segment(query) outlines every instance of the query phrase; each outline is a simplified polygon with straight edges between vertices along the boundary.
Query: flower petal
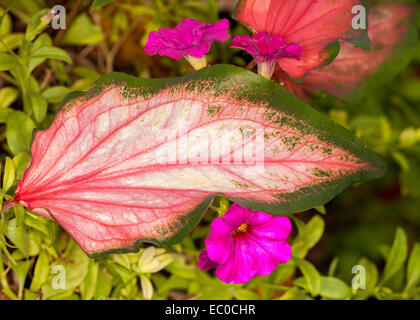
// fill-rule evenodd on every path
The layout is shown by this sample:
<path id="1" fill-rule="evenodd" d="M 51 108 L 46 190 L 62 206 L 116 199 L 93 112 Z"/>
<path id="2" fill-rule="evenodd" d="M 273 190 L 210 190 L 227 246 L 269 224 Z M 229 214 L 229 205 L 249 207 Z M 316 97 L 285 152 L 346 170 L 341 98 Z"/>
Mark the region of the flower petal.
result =
<path id="1" fill-rule="evenodd" d="M 272 216 L 265 213 L 262 215 L 261 213 L 252 215 L 250 222 L 250 226 L 248 230 L 253 236 L 269 240 L 285 240 L 289 235 L 292 227 L 291 226 L 290 220 L 286 217 L 281 216 L 279 217 Z"/>
<path id="2" fill-rule="evenodd" d="M 152 31 L 145 46 L 145 52 L 149 55 L 153 55 L 158 54 L 162 56 L 167 56 L 177 60 L 185 56 L 190 55 L 194 57 L 201 58 L 210 51 L 211 42 L 216 41 L 223 42 L 230 38 L 230 34 L 225 31 L 229 29 L 229 21 L 224 19 L 213 25 L 195 21 L 194 19 L 184 19 L 175 28 L 162 28 L 157 31 Z"/>
<path id="3" fill-rule="evenodd" d="M 223 217 L 223 218 L 227 224 L 231 226 L 233 229 L 232 231 L 236 230 L 240 225 L 248 221 L 246 220 L 247 216 L 247 209 L 235 203 L 233 203 Z"/>
<path id="4" fill-rule="evenodd" d="M 203 33 L 202 41 L 213 41 L 224 42 L 230 38 L 230 34 L 226 32 L 229 28 L 230 24 L 228 19 L 225 18 L 213 25 L 212 24 L 208 24 L 202 29 Z"/>
<path id="5" fill-rule="evenodd" d="M 236 228 L 233 227 L 225 222 L 224 219 L 219 217 L 214 220 L 211 225 L 210 235 L 205 241 L 206 246 L 208 255 L 211 260 L 215 262 L 220 264 L 225 263 L 228 259 L 232 252 L 233 247 L 234 243 L 232 233 Z"/>
<path id="6" fill-rule="evenodd" d="M 234 247 L 232 253 L 227 261 L 223 264 L 221 264 L 217 267 L 216 272 L 217 277 L 223 281 L 227 283 L 243 283 L 247 282 L 254 276 L 256 272 L 254 266 L 254 257 L 249 253 L 250 247 L 245 235 L 235 238 Z"/>
<path id="7" fill-rule="evenodd" d="M 260 276 L 264 276 L 269 274 L 275 269 L 278 264 L 285 263 L 290 259 L 291 255 L 291 248 L 289 244 L 284 240 L 276 240 L 272 239 L 268 240 L 256 237 L 249 234 L 248 236 L 250 239 L 251 244 L 249 245 L 248 254 L 254 258 L 254 266 L 255 274 Z"/>
<path id="8" fill-rule="evenodd" d="M 207 250 L 205 250 L 201 252 L 199 256 L 199 261 L 196 263 L 197 267 L 203 270 L 210 270 L 215 268 L 219 265 L 217 263 L 213 261 L 208 257 L 208 253 Z"/>

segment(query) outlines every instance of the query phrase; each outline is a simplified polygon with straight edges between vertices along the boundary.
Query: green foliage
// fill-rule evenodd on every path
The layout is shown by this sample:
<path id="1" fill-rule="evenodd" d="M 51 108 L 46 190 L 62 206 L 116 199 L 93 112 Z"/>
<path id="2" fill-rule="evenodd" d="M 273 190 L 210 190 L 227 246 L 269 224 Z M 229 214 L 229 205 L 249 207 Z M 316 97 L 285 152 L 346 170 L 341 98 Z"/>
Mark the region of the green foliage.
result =
<path id="1" fill-rule="evenodd" d="M 357 101 L 347 102 L 319 93 L 311 106 L 353 132 L 388 161 L 388 173 L 381 180 L 352 188 L 323 207 L 293 216 L 294 232 L 290 238 L 293 256 L 289 262 L 278 266 L 270 276 L 256 277 L 246 284 L 225 284 L 216 277 L 214 271 L 201 271 L 195 265 L 214 218 L 226 212 L 230 201 L 218 196 L 201 222 L 182 243 L 159 249 L 145 245 L 138 253 L 90 259 L 57 223 L 17 206 L 0 214 L 0 299 L 178 299 L 182 298 L 205 299 L 420 299 L 420 244 L 418 238 L 420 227 L 420 130 L 419 92 L 420 49 L 411 47 L 404 59 L 383 67 Z M 86 0 L 68 26 L 61 41 L 55 39 L 58 32 L 49 27 L 50 18 L 44 0 L 0 0 L 0 130 L 2 179 L 1 202 L 9 200 L 30 160 L 29 150 L 33 128 L 43 129 L 48 126 L 60 102 L 70 91 L 91 89 L 95 80 L 107 72 L 116 70 L 144 77 L 162 77 L 182 75 L 192 70 L 185 61 L 175 62 L 167 58 L 147 57 L 142 48 L 150 31 L 172 26 L 187 17 L 206 22 L 216 22 L 220 17 L 215 0 L 128 1 Z M 215 44 L 209 55 L 209 63 L 227 63 L 244 67 L 249 61 L 248 57 L 225 45 Z M 363 273 L 365 278 L 364 288 L 354 289 L 352 281 Z M 245 33 L 244 27 L 233 25 L 231 32 L 233 36 Z M 415 58 L 401 74 L 396 73 L 407 65 L 412 54 Z M 351 272 L 354 266 L 363 267 L 359 273 Z M 124 46 L 118 41 L 124 38 Z M 59 277 L 64 269 L 65 277 Z"/>

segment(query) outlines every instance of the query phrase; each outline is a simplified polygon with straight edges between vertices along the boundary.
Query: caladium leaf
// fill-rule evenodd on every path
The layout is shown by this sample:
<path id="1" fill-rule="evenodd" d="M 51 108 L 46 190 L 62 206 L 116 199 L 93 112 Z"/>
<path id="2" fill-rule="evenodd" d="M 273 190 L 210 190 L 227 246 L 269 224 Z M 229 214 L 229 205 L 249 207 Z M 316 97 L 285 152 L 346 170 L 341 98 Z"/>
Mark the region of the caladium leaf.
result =
<path id="1" fill-rule="evenodd" d="M 267 32 L 280 36 L 289 44 L 298 44 L 302 49 L 302 56 L 300 60 L 289 58 L 282 58 L 277 61 L 282 69 L 293 78 L 303 78 L 307 73 L 315 68 L 328 64 L 337 55 L 336 46 L 338 40 L 347 40 L 360 47 L 369 48 L 369 40 L 363 28 L 354 29 L 352 23 L 357 17 L 358 10 L 356 6 L 363 6 L 367 10 L 363 0 L 338 0 L 334 1 L 328 0 L 240 0 L 233 17 L 248 25 L 254 32 Z"/>
<path id="2" fill-rule="evenodd" d="M 417 16 L 415 8 L 398 4 L 375 5 L 370 9 L 368 34 L 371 41 L 371 48 L 367 50 L 355 47 L 348 43 L 342 43 L 340 51 L 336 59 L 329 65 L 323 68 L 314 70 L 305 78 L 304 85 L 308 90 L 319 90 L 345 99 L 349 101 L 360 101 L 366 93 L 378 88 L 406 67 L 417 49 Z M 291 86 L 296 90 L 300 86 Z"/>
<path id="3" fill-rule="evenodd" d="M 141 240 L 159 245 L 178 242 L 196 225 L 215 195 L 222 194 L 243 206 L 277 215 L 289 214 L 323 204 L 354 182 L 379 177 L 384 172 L 384 163 L 357 138 L 344 128 L 326 119 L 278 85 L 243 69 L 227 65 L 216 65 L 187 75 L 181 78 L 148 80 L 115 73 L 102 77 L 92 91 L 73 93 L 65 98 L 50 128 L 36 133 L 31 147 L 32 161 L 18 185 L 15 197 L 5 207 L 18 203 L 41 215 L 54 218 L 66 229 L 90 256 L 110 252 L 135 250 Z"/>

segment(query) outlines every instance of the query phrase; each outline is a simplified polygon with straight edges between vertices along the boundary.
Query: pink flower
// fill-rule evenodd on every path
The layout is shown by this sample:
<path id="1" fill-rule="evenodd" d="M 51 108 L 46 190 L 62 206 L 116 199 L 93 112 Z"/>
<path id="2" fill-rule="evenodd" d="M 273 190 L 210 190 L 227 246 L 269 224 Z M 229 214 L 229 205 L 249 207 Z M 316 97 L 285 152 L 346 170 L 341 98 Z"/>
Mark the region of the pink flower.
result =
<path id="1" fill-rule="evenodd" d="M 276 61 L 281 58 L 291 58 L 299 60 L 302 55 L 302 50 L 300 46 L 296 44 L 290 44 L 289 46 L 281 36 L 273 35 L 267 32 L 260 32 L 250 37 L 249 35 L 239 36 L 233 39 L 230 48 L 239 48 L 245 50 L 255 58 L 258 64 L 259 74 L 265 78 L 270 79 L 274 71 Z"/>
<path id="2" fill-rule="evenodd" d="M 149 55 L 159 54 L 161 56 L 166 56 L 178 60 L 183 56 L 195 67 L 206 67 L 205 56 L 209 51 L 213 41 L 225 42 L 231 36 L 226 32 L 229 28 L 229 21 L 224 19 L 215 24 L 206 24 L 202 22 L 198 22 L 193 19 L 184 19 L 175 28 L 163 28 L 158 31 L 151 31 L 145 47 L 145 52 Z M 194 63 L 200 63 L 195 66 Z"/>
<path id="3" fill-rule="evenodd" d="M 266 213 L 252 210 L 244 208 L 234 203 L 223 217 L 216 218 L 212 223 L 209 237 L 205 241 L 207 250 L 200 254 L 200 260 L 197 264 L 198 267 L 205 270 L 216 268 L 216 275 L 223 281 L 227 283 L 242 283 L 247 282 L 256 275 L 263 276 L 270 274 L 275 268 L 279 264 L 287 262 L 291 256 L 291 249 L 286 240 L 291 230 L 291 223 L 287 217 L 279 217 L 270 215 Z"/>

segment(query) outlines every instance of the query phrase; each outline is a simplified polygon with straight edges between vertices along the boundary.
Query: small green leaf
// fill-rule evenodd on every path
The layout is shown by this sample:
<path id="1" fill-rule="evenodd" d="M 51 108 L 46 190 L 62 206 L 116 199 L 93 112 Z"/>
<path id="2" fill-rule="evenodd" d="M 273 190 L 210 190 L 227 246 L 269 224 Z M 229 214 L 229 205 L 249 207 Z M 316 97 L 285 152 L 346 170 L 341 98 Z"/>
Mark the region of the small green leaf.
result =
<path id="1" fill-rule="evenodd" d="M 315 210 L 320 213 L 324 215 L 326 214 L 326 209 L 324 205 L 316 207 L 314 207 Z"/>
<path id="2" fill-rule="evenodd" d="M 72 22 L 69 28 L 66 32 L 64 38 L 63 36 L 62 44 L 69 45 L 82 45 L 97 44 L 104 40 L 104 36 L 100 26 L 92 23 L 86 13 L 82 13 Z"/>
<path id="3" fill-rule="evenodd" d="M 61 102 L 66 95 L 72 91 L 72 90 L 66 87 L 62 86 L 55 86 L 49 88 L 42 92 L 42 96 L 50 103 L 57 103 Z"/>
<path id="4" fill-rule="evenodd" d="M 10 50 L 14 50 L 20 46 L 21 46 L 24 35 L 21 33 L 14 33 L 1 37 L 4 39 L 3 40 L 0 44 L 0 52 L 6 52 Z"/>
<path id="5" fill-rule="evenodd" d="M 144 299 L 149 300 L 151 300 L 153 295 L 153 287 L 151 282 L 144 274 L 140 275 L 141 285 L 142 290 Z"/>
<path id="6" fill-rule="evenodd" d="M 25 36 L 28 41 L 30 41 L 34 40 L 36 36 L 40 33 L 47 27 L 50 22 L 52 17 L 49 13 L 49 9 L 43 9 L 34 15 L 31 19 L 26 30 L 26 32 Z"/>
<path id="7" fill-rule="evenodd" d="M 35 265 L 32 282 L 31 283 L 30 290 L 35 291 L 36 291 L 40 290 L 43 285 L 47 282 L 50 270 L 49 265 L 49 260 L 47 255 L 45 251 L 41 250 L 38 256 L 37 261 Z"/>
<path id="8" fill-rule="evenodd" d="M 381 284 L 384 284 L 388 280 L 394 275 L 395 275 L 402 266 L 407 256 L 407 240 L 406 235 L 403 229 L 397 228 L 393 244 L 387 258 L 383 276 L 382 279 Z"/>
<path id="9" fill-rule="evenodd" d="M 378 281 L 379 273 L 377 268 L 376 265 L 366 258 L 361 258 L 357 264 L 363 266 L 365 271 L 366 289 L 369 292 L 373 292 L 374 289 Z"/>
<path id="10" fill-rule="evenodd" d="M 93 260 L 89 260 L 89 268 L 88 273 L 84 280 L 81 284 L 80 286 L 81 296 L 82 300 L 91 300 L 94 296 L 97 284 L 98 278 L 99 264 Z"/>
<path id="11" fill-rule="evenodd" d="M 43 58 L 50 59 L 61 60 L 70 64 L 72 64 L 72 60 L 68 54 L 67 53 L 67 52 L 62 49 L 56 47 L 50 46 L 52 47 L 42 47 L 35 49 L 31 52 L 31 58 Z"/>
<path id="12" fill-rule="evenodd" d="M 4 108 L 0 108 L 0 123 L 5 123 L 8 116 L 12 111 L 13 113 L 13 110 L 12 109 Z"/>
<path id="13" fill-rule="evenodd" d="M 254 291 L 247 289 L 240 289 L 242 288 L 234 290 L 233 294 L 236 299 L 239 300 L 260 300 L 260 298 Z"/>
<path id="14" fill-rule="evenodd" d="M 314 266 L 309 262 L 305 260 L 301 259 L 297 257 L 293 257 L 293 259 L 306 280 L 307 286 L 308 289 L 312 296 L 316 296 L 320 293 L 321 283 L 321 277 L 320 275 Z"/>
<path id="15" fill-rule="evenodd" d="M 96 289 L 95 291 L 94 298 L 98 300 L 101 299 L 106 299 L 110 294 L 112 290 L 112 276 L 107 273 L 105 268 L 101 267 L 98 273 L 98 277 L 96 285 Z"/>
<path id="16" fill-rule="evenodd" d="M 7 53 L 0 53 L 0 71 L 5 71 L 10 70 L 18 66 L 18 62 L 15 57 Z"/>
<path id="17" fill-rule="evenodd" d="M 73 290 L 83 282 L 88 273 L 89 259 L 86 255 L 74 241 L 70 240 L 65 252 L 62 256 L 63 260 L 56 260 L 51 267 L 53 271 L 57 268 L 57 273 L 53 273 L 50 281 L 49 281 L 42 287 L 43 299 L 59 298 L 63 294 L 66 296 L 72 294 Z M 60 274 L 65 278 L 64 289 L 58 288 L 56 289 L 52 286 L 54 277 L 59 276 Z M 64 276 L 61 272 L 65 272 Z"/>
<path id="18" fill-rule="evenodd" d="M 8 157 L 6 157 L 4 173 L 3 180 L 3 192 L 7 192 L 9 189 L 13 184 L 15 180 L 15 168 L 12 159 Z"/>
<path id="19" fill-rule="evenodd" d="M 24 172 L 27 167 L 30 160 L 30 157 L 28 153 L 23 151 L 23 152 L 18 153 L 13 159 L 13 163 L 15 168 L 15 179 L 17 180 L 21 178 Z"/>
<path id="20" fill-rule="evenodd" d="M 15 102 L 19 95 L 19 90 L 13 87 L 3 87 L 0 91 L 0 108 L 6 108 L 10 106 L 13 102 Z"/>
<path id="21" fill-rule="evenodd" d="M 298 236 L 294 240 L 292 246 L 292 251 L 294 256 L 297 257 L 304 258 L 309 250 L 319 241 L 324 231 L 324 220 L 318 215 L 316 215 L 305 225 L 302 221 L 295 217 L 293 217 L 293 220 L 297 226 L 299 231 Z"/>
<path id="22" fill-rule="evenodd" d="M 1 8 L 0 9 L 0 16 L 1 14 L 0 21 L 0 37 L 2 37 L 6 35 L 10 32 L 12 31 L 12 22 L 10 16 L 6 11 Z"/>
<path id="23" fill-rule="evenodd" d="M 408 290 L 416 286 L 420 281 L 420 243 L 416 242 L 411 253 L 410 257 L 408 261 L 407 270 L 407 281 L 406 290 Z"/>
<path id="24" fill-rule="evenodd" d="M 279 298 L 276 300 L 312 300 L 307 294 L 298 288 L 295 287 L 290 290 L 289 290 L 285 293 Z"/>
<path id="25" fill-rule="evenodd" d="M 48 105 L 47 101 L 41 94 L 35 93 L 31 93 L 30 98 L 31 104 L 34 115 L 35 120 L 39 123 L 43 121 L 47 113 Z"/>
<path id="26" fill-rule="evenodd" d="M 15 155 L 22 151 L 26 151 L 29 152 L 29 149 L 32 138 L 32 134 L 35 124 L 32 119 L 28 117 L 24 112 L 18 111 L 13 110 L 8 116 L 6 122 L 6 136 L 9 147 L 14 155 Z"/>
<path id="27" fill-rule="evenodd" d="M 350 288 L 346 283 L 339 279 L 334 277 L 321 277 L 321 281 L 320 294 L 323 297 L 331 299 L 342 300 L 347 299 L 351 296 L 351 292 Z"/>
<path id="28" fill-rule="evenodd" d="M 328 274 L 328 276 L 332 277 L 333 276 L 334 276 L 336 270 L 339 262 L 339 257 L 335 257 L 332 261 L 329 267 Z"/>
<path id="29" fill-rule="evenodd" d="M 21 297 L 23 296 L 23 291 L 26 279 L 30 266 L 31 262 L 29 261 L 22 261 L 15 264 L 17 265 L 12 265 L 12 269 L 16 275 L 17 280 L 19 288 L 18 289 L 18 296 Z"/>

